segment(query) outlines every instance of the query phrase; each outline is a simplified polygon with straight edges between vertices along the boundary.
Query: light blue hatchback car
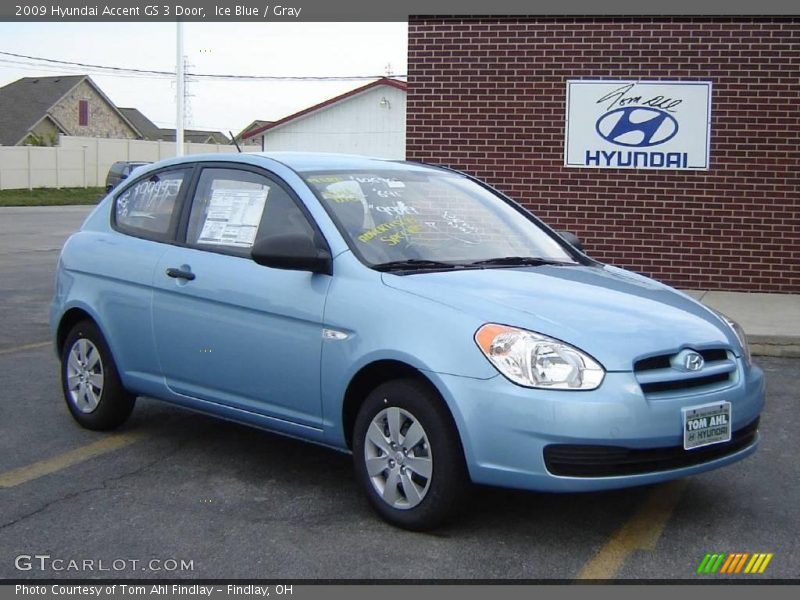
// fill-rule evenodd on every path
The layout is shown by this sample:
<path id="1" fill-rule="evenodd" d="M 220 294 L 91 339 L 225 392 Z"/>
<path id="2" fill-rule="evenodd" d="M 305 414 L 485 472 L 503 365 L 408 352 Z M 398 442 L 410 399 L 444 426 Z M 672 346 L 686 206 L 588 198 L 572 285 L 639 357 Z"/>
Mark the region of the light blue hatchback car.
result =
<path id="1" fill-rule="evenodd" d="M 279 153 L 189 156 L 145 166 L 104 199 L 62 249 L 51 316 L 67 406 L 78 423 L 92 429 L 111 429 L 127 420 L 137 396 L 145 396 L 353 453 L 356 473 L 374 509 L 390 523 L 412 529 L 434 528 L 457 507 L 471 482 L 533 490 L 586 491 L 654 483 L 710 470 L 741 459 L 755 451 L 764 396 L 763 371 L 752 365 L 743 332 L 735 323 L 677 291 L 645 277 L 594 261 L 582 252 L 576 237 L 555 232 L 514 202 L 471 176 L 441 167 L 349 156 Z"/>

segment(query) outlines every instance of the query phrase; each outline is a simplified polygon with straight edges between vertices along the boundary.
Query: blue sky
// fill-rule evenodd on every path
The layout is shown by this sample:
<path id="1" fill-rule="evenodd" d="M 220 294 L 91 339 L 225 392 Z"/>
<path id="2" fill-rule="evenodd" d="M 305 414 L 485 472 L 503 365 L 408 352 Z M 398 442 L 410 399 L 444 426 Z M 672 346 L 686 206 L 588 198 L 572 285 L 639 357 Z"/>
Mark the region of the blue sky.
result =
<path id="1" fill-rule="evenodd" d="M 283 23 L 184 23 L 184 51 L 190 71 L 201 73 L 301 76 L 326 76 L 383 74 L 390 63 L 393 73 L 406 74 L 407 28 L 406 23 Z M 174 23 L 0 23 L 0 51 L 86 63 L 157 70 L 174 71 L 176 56 L 176 27 Z M 255 119 L 275 120 L 367 82 L 279 82 L 189 81 L 188 127 L 237 132 Z M 175 81 L 162 78 L 97 74 L 91 71 L 90 76 L 118 106 L 138 108 L 160 127 L 175 127 Z M 28 61 L 0 55 L 0 87 L 21 77 L 86 72 L 86 69 L 20 64 Z"/>

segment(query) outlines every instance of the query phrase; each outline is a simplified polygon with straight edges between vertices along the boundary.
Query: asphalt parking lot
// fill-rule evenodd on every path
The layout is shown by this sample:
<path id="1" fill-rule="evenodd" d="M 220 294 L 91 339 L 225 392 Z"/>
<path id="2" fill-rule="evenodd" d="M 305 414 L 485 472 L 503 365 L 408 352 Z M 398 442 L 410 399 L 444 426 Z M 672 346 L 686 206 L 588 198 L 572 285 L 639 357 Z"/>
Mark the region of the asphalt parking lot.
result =
<path id="1" fill-rule="evenodd" d="M 88 207 L 0 209 L 0 578 L 180 577 L 185 578 L 525 579 L 594 577 L 714 579 L 724 577 L 694 574 L 705 553 L 759 552 L 775 554 L 763 575 L 733 575 L 737 579 L 796 578 L 800 575 L 799 519 L 800 469 L 796 456 L 800 417 L 796 408 L 800 360 L 774 358 L 757 360 L 767 373 L 768 404 L 762 419 L 763 445 L 753 457 L 724 469 L 662 486 L 592 494 L 548 495 L 475 487 L 458 521 L 432 534 L 419 534 L 396 530 L 377 519 L 361 496 L 346 455 L 198 415 L 141 398 L 131 420 L 116 434 L 93 433 L 79 428 L 68 415 L 61 396 L 57 361 L 48 340 L 47 311 L 59 247 L 88 211 Z M 18 558 L 46 554 L 48 559 Z"/>

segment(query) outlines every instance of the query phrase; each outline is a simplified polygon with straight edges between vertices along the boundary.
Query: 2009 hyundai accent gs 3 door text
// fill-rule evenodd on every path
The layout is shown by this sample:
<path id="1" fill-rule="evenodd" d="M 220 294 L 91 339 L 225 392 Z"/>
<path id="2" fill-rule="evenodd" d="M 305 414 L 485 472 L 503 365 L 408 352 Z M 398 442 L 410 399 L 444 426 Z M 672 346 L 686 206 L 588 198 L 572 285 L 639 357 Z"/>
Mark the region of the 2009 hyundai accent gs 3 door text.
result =
<path id="1" fill-rule="evenodd" d="M 657 482 L 706 471 L 740 460 L 756 450 L 758 419 L 764 403 L 763 371 L 752 365 L 743 333 L 736 324 L 677 291 L 642 276 L 596 262 L 517 204 L 473 178 L 443 168 L 357 157 L 290 153 L 191 156 L 143 167 L 103 201 L 65 245 L 60 258 L 51 316 L 67 406 L 81 426 L 106 430 L 124 423 L 140 394 L 353 453 L 356 473 L 374 509 L 389 522 L 412 529 L 433 528 L 462 501 L 470 482 L 548 491 L 598 490 Z"/>

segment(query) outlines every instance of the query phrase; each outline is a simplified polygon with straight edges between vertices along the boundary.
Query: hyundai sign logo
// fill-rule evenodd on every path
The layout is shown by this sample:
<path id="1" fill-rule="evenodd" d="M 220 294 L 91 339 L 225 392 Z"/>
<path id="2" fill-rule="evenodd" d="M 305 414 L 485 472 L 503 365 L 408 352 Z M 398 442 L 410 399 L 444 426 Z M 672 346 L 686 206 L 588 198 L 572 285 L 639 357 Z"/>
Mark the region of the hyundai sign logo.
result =
<path id="1" fill-rule="evenodd" d="M 599 80 L 575 80 L 567 82 L 567 112 L 565 154 L 565 165 L 571 167 L 673 169 L 707 169 L 709 162 L 711 84 L 707 82 L 634 82 Z"/>
<path id="2" fill-rule="evenodd" d="M 649 147 L 665 143 L 671 139 L 677 134 L 679 127 L 677 120 L 666 111 L 647 107 L 624 107 L 607 112 L 596 121 L 596 130 L 602 138 L 614 144 L 629 147 Z"/>

